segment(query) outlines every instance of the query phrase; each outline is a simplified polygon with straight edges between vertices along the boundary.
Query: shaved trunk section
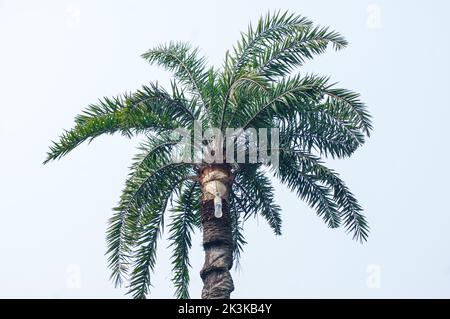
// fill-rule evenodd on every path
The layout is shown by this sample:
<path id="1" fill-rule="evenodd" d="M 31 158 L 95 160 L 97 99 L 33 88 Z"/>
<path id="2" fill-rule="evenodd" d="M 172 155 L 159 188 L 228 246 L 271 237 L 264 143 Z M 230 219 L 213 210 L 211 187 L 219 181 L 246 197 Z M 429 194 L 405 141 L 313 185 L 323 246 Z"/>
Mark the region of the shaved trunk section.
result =
<path id="1" fill-rule="evenodd" d="M 203 245 L 205 253 L 205 262 L 200 274 L 204 284 L 201 297 L 204 299 L 229 299 L 231 293 L 234 289 L 233 281 L 230 272 L 233 264 L 232 247 L 232 240 L 231 221 L 228 200 L 229 192 L 232 181 L 232 177 L 230 167 L 226 164 L 211 164 L 202 168 L 200 174 L 200 182 L 202 190 L 202 199 L 201 212 L 203 232 Z M 222 217 L 218 218 L 214 217 L 214 197 L 217 191 L 222 199 Z"/>

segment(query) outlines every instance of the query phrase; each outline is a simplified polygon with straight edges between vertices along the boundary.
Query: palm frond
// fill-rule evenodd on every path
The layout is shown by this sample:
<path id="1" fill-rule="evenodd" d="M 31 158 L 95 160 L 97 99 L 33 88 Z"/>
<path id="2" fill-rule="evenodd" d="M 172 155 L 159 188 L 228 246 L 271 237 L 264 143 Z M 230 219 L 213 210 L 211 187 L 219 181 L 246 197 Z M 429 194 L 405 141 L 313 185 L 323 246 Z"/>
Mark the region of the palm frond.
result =
<path id="1" fill-rule="evenodd" d="M 296 192 L 299 197 L 307 202 L 327 224 L 331 228 L 335 228 L 339 227 L 341 222 L 340 213 L 336 204 L 333 198 L 332 190 L 329 186 L 321 184 L 320 176 L 310 167 L 298 162 L 294 154 L 285 151 L 280 153 L 280 158 L 278 170 L 275 173 L 282 183 L 286 184 L 290 189 Z"/>
<path id="2" fill-rule="evenodd" d="M 358 128 L 350 122 L 343 119 L 342 120 L 331 115 L 320 106 L 310 110 L 303 110 L 294 117 L 282 119 L 275 127 L 280 127 L 280 135 L 279 137 L 280 145 L 286 145 L 290 148 L 300 149 L 310 153 L 315 152 L 321 156 L 336 158 L 343 158 L 352 155 L 356 150 L 360 146 L 364 143 L 364 136 Z"/>
<path id="3" fill-rule="evenodd" d="M 323 94 L 327 97 L 323 105 L 327 108 L 329 112 L 336 116 L 338 115 L 347 120 L 357 124 L 358 128 L 364 131 L 367 136 L 370 136 L 370 132 L 373 128 L 371 121 L 371 116 L 368 111 L 366 105 L 359 100 L 360 94 L 344 89 L 330 87 L 323 90 Z"/>
<path id="4" fill-rule="evenodd" d="M 236 117 L 242 120 L 242 128 L 267 126 L 267 121 L 272 122 L 272 119 L 282 117 L 289 117 L 302 109 L 307 109 L 308 105 L 313 102 L 315 103 L 319 102 L 321 89 L 327 83 L 327 78 L 313 75 L 308 75 L 303 77 L 297 76 L 291 78 L 287 78 L 274 85 L 269 89 L 267 94 L 261 94 L 250 102 L 246 108 L 240 109 Z"/>
<path id="5" fill-rule="evenodd" d="M 236 109 L 232 117 L 239 120 L 233 124 L 244 127 L 278 127 L 279 121 L 287 123 L 295 124 L 305 120 L 314 125 L 321 123 L 321 129 L 327 128 L 334 129 L 336 134 L 341 134 L 359 146 L 364 143 L 364 135 L 369 136 L 372 128 L 371 117 L 366 107 L 359 99 L 359 95 L 351 91 L 335 88 L 328 83 L 328 78 L 315 75 L 307 75 L 302 77 L 298 75 L 294 77 L 283 79 L 278 83 L 270 86 L 267 91 L 246 102 L 246 108 Z"/>
<path id="6" fill-rule="evenodd" d="M 307 153 L 303 151 L 295 150 L 285 150 L 284 152 L 296 158 L 296 163 L 298 163 L 302 170 L 308 171 L 312 172 L 319 181 L 329 186 L 332 190 L 333 199 L 338 207 L 340 216 L 343 217 L 344 226 L 348 232 L 353 232 L 353 238 L 361 242 L 366 241 L 368 236 L 369 228 L 366 219 L 362 213 L 362 208 L 355 197 L 341 179 L 338 174 L 331 169 L 326 167 L 320 159 L 319 157 Z"/>
<path id="7" fill-rule="evenodd" d="M 151 282 L 150 276 L 154 269 L 156 256 L 157 240 L 164 226 L 164 215 L 169 201 L 174 193 L 179 192 L 180 182 L 184 179 L 179 177 L 184 175 L 185 172 L 173 168 L 173 167 L 153 174 L 151 182 L 146 183 L 146 196 L 141 197 L 142 203 L 137 205 L 141 215 L 138 223 L 134 222 L 130 230 L 133 238 L 133 246 L 137 249 L 133 256 L 133 268 L 130 276 L 128 293 L 135 298 L 145 298 L 148 293 Z"/>
<path id="8" fill-rule="evenodd" d="M 166 195 L 162 193 L 159 193 L 160 187 L 169 181 L 176 183 L 187 174 L 188 170 L 187 164 L 172 163 L 172 151 L 178 141 L 165 136 L 151 138 L 140 145 L 141 152 L 135 157 L 118 206 L 114 208 L 115 212 L 114 216 L 110 220 L 110 225 L 107 232 L 107 238 L 109 261 L 108 265 L 112 272 L 111 277 L 116 285 L 120 285 L 127 273 L 129 264 L 129 255 L 139 233 L 141 226 L 141 219 L 144 211 L 142 207 L 146 207 L 150 201 Z"/>
<path id="9" fill-rule="evenodd" d="M 285 36 L 289 36 L 296 31 L 311 25 L 311 21 L 306 18 L 299 15 L 289 14 L 286 10 L 285 12 L 277 11 L 261 17 L 258 22 L 255 28 L 250 24 L 247 32 L 243 34 L 240 40 L 234 48 L 233 54 L 228 54 L 226 59 L 224 68 L 225 75 L 231 79 L 235 78 L 238 73 L 249 64 L 253 63 L 255 56 L 264 52 L 266 48 L 274 44 L 283 40 Z"/>
<path id="10" fill-rule="evenodd" d="M 76 126 L 72 129 L 63 133 L 58 142 L 54 142 L 47 154 L 47 158 L 44 163 L 61 158 L 69 152 L 85 141 L 91 141 L 100 135 L 120 132 L 124 135 L 129 137 L 135 134 L 149 132 L 153 131 L 158 132 L 168 131 L 180 126 L 184 126 L 195 118 L 191 111 L 186 107 L 187 104 L 185 99 L 179 95 L 174 98 L 163 89 L 155 84 L 146 86 L 132 94 L 127 93 L 121 96 L 114 98 L 105 98 L 96 104 L 91 105 L 81 114 L 75 118 Z"/>
<path id="11" fill-rule="evenodd" d="M 188 181 L 183 189 L 181 190 L 181 194 L 175 203 L 173 210 L 172 222 L 169 226 L 169 240 L 171 243 L 169 247 L 173 247 L 172 263 L 174 276 L 172 277 L 176 290 L 175 296 L 180 299 L 189 299 L 189 279 L 190 281 L 189 270 L 190 266 L 189 259 L 189 251 L 192 245 L 191 238 L 191 234 L 195 228 L 200 226 L 200 200 L 201 195 L 198 183 L 195 181 Z"/>
<path id="12" fill-rule="evenodd" d="M 144 211 L 147 221 L 135 245 L 139 247 L 134 254 L 134 262 L 132 271 L 130 276 L 129 289 L 128 294 L 130 294 L 136 299 L 145 299 L 149 292 L 149 288 L 151 284 L 151 274 L 155 266 L 156 260 L 157 240 L 161 232 L 163 226 L 164 220 L 163 218 L 168 199 L 162 204 L 162 207 L 157 207 L 160 205 L 152 205 L 146 204 L 144 207 Z"/>
<path id="13" fill-rule="evenodd" d="M 210 94 L 206 89 L 211 86 L 207 86 L 208 83 L 214 75 L 214 70 L 206 70 L 206 59 L 199 56 L 199 52 L 197 48 L 192 49 L 190 44 L 181 42 L 171 42 L 168 44 L 159 46 L 144 53 L 142 57 L 151 63 L 156 63 L 161 66 L 174 73 L 174 77 L 189 90 L 190 93 L 199 98 L 205 109 L 208 109 Z"/>
<path id="14" fill-rule="evenodd" d="M 280 216 L 281 209 L 274 201 L 274 189 L 268 177 L 264 175 L 264 173 L 259 170 L 258 171 L 259 165 L 244 165 L 237 175 L 234 182 L 240 192 L 239 202 L 242 207 L 251 207 L 250 211 L 252 211 L 255 215 L 259 213 L 268 223 L 271 228 L 276 235 L 281 235 L 281 214 Z"/>
<path id="15" fill-rule="evenodd" d="M 221 111 L 220 121 L 214 123 L 220 123 L 219 126 L 222 130 L 226 126 L 225 124 L 227 121 L 229 126 L 232 122 L 233 124 L 233 119 L 237 112 L 239 108 L 245 106 L 245 101 L 242 100 L 242 98 L 257 96 L 261 94 L 266 94 L 269 88 L 268 85 L 268 81 L 264 77 L 254 73 L 249 73 L 242 76 L 234 82 L 230 88 L 230 92 L 228 98 L 228 100 L 224 102 L 224 106 Z M 232 113 L 231 117 L 229 113 Z M 231 107 L 226 107 L 229 105 Z"/>
<path id="16" fill-rule="evenodd" d="M 245 207 L 245 204 L 242 203 L 240 198 L 237 195 L 232 189 L 230 193 L 230 205 L 231 227 L 232 231 L 233 251 L 233 259 L 236 270 L 240 265 L 240 258 L 244 247 L 247 243 L 244 236 L 243 231 L 243 215 L 248 214 L 248 207 Z"/>
<path id="17" fill-rule="evenodd" d="M 227 52 L 224 65 L 224 69 L 218 82 L 222 98 L 223 104 L 214 111 L 220 111 L 222 115 L 220 122 L 220 127 L 223 127 L 225 116 L 227 113 L 228 104 L 232 93 L 235 82 L 251 73 L 249 66 L 254 64 L 255 58 L 259 54 L 263 54 L 267 47 L 271 46 L 275 43 L 282 41 L 284 37 L 297 30 L 312 25 L 309 20 L 299 15 L 278 11 L 279 12 L 269 13 L 265 16 L 260 18 L 255 29 L 250 23 L 247 33 L 243 34 L 240 40 L 234 48 L 233 55 Z"/>
<path id="18" fill-rule="evenodd" d="M 338 33 L 334 31 L 330 31 L 328 27 L 315 27 L 309 26 L 294 31 L 288 35 L 281 41 L 266 47 L 266 49 L 255 57 L 255 62 L 252 68 L 255 69 L 257 74 L 261 74 L 268 79 L 273 81 L 278 77 L 286 77 L 296 67 L 302 66 L 307 59 L 311 59 L 316 55 L 323 54 L 330 43 L 337 51 L 347 46 L 347 41 Z"/>

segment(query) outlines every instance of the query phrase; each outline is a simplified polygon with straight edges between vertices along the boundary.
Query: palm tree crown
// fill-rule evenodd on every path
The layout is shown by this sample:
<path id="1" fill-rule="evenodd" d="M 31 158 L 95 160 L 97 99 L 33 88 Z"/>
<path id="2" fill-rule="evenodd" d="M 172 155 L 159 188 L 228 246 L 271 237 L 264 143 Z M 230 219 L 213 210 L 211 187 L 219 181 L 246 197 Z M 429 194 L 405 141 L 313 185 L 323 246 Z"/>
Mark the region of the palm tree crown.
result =
<path id="1" fill-rule="evenodd" d="M 369 112 L 357 94 L 337 87 L 326 77 L 313 74 L 291 74 L 308 60 L 325 51 L 330 46 L 337 50 L 344 48 L 348 43 L 341 35 L 324 27 L 314 26 L 307 18 L 285 12 L 274 12 L 261 17 L 255 26 L 251 25 L 234 48 L 226 54 L 222 68 L 209 67 L 198 50 L 185 43 L 169 43 L 147 51 L 141 56 L 150 63 L 160 65 L 173 73 L 171 88 L 167 90 L 156 84 L 145 85 L 135 92 L 101 100 L 90 106 L 75 118 L 75 126 L 62 134 L 58 141 L 52 144 L 45 163 L 60 158 L 82 143 L 104 134 L 121 133 L 129 138 L 141 134 L 145 137 L 134 160 L 120 200 L 109 222 L 107 233 L 109 264 L 115 284 L 120 286 L 125 280 L 133 297 L 140 298 L 148 295 L 152 271 L 155 264 L 157 241 L 165 225 L 165 212 L 169 211 L 170 221 L 167 225 L 172 250 L 173 280 L 178 298 L 188 298 L 191 234 L 196 228 L 207 231 L 203 214 L 205 194 L 201 178 L 205 168 L 215 164 L 172 161 L 174 153 L 178 152 L 179 139 L 172 134 L 174 129 L 183 128 L 192 131 L 196 122 L 204 129 L 216 127 L 223 131 L 227 128 L 279 128 L 279 148 L 267 150 L 280 154 L 276 169 L 269 163 L 220 163 L 229 173 L 229 192 L 224 210 L 230 220 L 232 259 L 237 262 L 245 241 L 243 233 L 243 221 L 252 216 L 261 215 L 277 235 L 281 234 L 281 209 L 274 201 L 273 188 L 268 174 L 276 177 L 311 206 L 330 228 L 342 225 L 359 241 L 366 241 L 368 233 L 368 226 L 360 205 L 336 172 L 324 165 L 322 158 L 348 158 L 368 137 L 372 128 Z M 207 270 L 201 277 L 206 278 Z"/>

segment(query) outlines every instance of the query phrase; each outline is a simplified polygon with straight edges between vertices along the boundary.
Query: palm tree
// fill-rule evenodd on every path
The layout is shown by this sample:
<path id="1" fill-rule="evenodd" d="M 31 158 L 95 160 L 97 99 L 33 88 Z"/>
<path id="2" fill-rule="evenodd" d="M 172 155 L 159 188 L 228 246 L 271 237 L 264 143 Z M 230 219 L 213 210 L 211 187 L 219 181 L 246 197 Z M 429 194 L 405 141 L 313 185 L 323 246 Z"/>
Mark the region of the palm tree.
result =
<path id="1" fill-rule="evenodd" d="M 255 27 L 251 25 L 231 52 L 227 52 L 222 68 L 208 67 L 198 50 L 185 43 L 169 43 L 150 50 L 142 55 L 145 60 L 162 66 L 173 73 L 170 91 L 156 84 L 145 85 L 135 92 L 100 100 L 75 118 L 75 127 L 64 132 L 57 142 L 53 142 L 44 163 L 61 158 L 80 144 L 103 134 L 120 133 L 128 137 L 144 135 L 139 154 L 135 156 L 128 179 L 107 231 L 108 259 L 112 281 L 119 287 L 126 279 L 130 294 L 136 298 L 145 298 L 148 293 L 156 256 L 157 241 L 163 231 L 166 211 L 170 212 L 171 221 L 168 225 L 170 247 L 173 251 L 173 280 L 178 298 L 189 298 L 189 253 L 192 232 L 197 228 L 202 231 L 205 262 L 200 274 L 204 284 L 201 298 L 229 298 L 234 286 L 230 273 L 233 263 L 237 263 L 244 245 L 243 222 L 250 217 L 259 215 L 266 220 L 276 235 L 281 235 L 281 209 L 275 202 L 269 173 L 277 178 L 311 206 L 331 229 L 342 225 L 359 241 L 366 241 L 368 233 L 368 224 L 356 199 L 335 171 L 325 166 L 322 158 L 345 158 L 353 154 L 369 135 L 372 128 L 369 113 L 357 94 L 329 83 L 329 78 L 312 74 L 290 75 L 296 69 L 331 46 L 337 51 L 348 44 L 340 34 L 325 27 L 315 26 L 306 18 L 285 12 L 273 12 L 261 17 Z M 268 145 L 268 154 L 277 154 L 279 160 L 237 163 L 224 161 L 174 161 L 174 156 L 180 153 L 180 137 L 172 134 L 177 127 L 193 132 L 196 122 L 203 130 L 215 127 L 224 133 L 227 128 L 279 129 L 278 146 Z M 214 153 L 244 146 L 245 156 L 249 155 L 249 139 L 236 139 L 233 143 L 219 144 L 205 138 L 200 143 Z M 221 218 L 214 214 L 221 206 Z M 275 140 L 275 136 L 269 133 L 269 138 Z M 199 151 L 194 148 L 190 155 Z"/>

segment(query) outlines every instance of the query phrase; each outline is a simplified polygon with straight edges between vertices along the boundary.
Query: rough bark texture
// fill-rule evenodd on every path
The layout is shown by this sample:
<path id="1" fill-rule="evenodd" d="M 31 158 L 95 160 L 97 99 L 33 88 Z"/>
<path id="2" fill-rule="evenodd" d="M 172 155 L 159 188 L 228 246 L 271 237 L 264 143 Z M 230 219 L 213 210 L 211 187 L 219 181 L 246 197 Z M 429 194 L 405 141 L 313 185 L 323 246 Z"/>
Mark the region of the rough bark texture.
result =
<path id="1" fill-rule="evenodd" d="M 201 173 L 200 180 L 203 192 L 202 207 L 203 245 L 205 253 L 205 262 L 200 274 L 204 284 L 202 295 L 202 299 L 229 299 L 231 293 L 234 289 L 233 281 L 229 270 L 232 268 L 233 261 L 232 250 L 232 241 L 231 222 L 228 201 L 228 196 L 231 179 L 230 169 L 224 165 L 212 165 L 203 169 Z M 214 192 L 219 189 L 222 199 L 222 206 L 223 216 L 219 218 L 214 217 Z"/>

